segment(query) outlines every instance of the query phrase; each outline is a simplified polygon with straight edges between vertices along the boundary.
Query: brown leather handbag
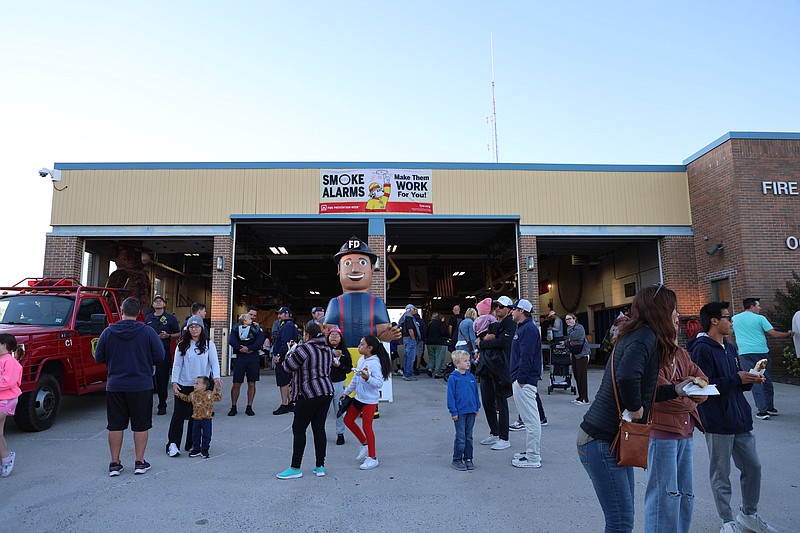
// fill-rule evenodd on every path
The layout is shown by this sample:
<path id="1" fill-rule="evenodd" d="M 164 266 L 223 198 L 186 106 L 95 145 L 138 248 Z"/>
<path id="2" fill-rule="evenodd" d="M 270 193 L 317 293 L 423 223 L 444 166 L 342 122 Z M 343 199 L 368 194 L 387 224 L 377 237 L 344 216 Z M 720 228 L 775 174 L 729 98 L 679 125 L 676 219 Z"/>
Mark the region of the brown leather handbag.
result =
<path id="1" fill-rule="evenodd" d="M 617 406 L 620 421 L 619 430 L 610 448 L 611 453 L 617 452 L 617 466 L 629 466 L 647 469 L 648 461 L 648 451 L 650 436 L 650 426 L 652 419 L 652 403 L 648 415 L 648 422 L 645 424 L 627 421 L 623 418 L 618 396 L 614 369 L 615 365 L 614 356 L 616 345 L 611 355 L 612 361 L 611 365 L 613 390 Z M 655 400 L 655 390 L 654 392 L 653 403 Z"/>

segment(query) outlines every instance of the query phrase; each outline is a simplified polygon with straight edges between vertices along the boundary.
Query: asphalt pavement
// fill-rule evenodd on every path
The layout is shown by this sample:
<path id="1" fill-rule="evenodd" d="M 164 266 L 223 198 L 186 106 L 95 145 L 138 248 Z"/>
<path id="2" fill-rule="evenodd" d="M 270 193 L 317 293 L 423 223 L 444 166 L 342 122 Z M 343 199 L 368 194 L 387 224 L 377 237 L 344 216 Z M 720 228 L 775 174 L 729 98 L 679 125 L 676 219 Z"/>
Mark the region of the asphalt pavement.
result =
<path id="1" fill-rule="evenodd" d="M 133 434 L 126 432 L 122 452 L 123 474 L 110 479 L 104 392 L 80 397 L 65 397 L 58 420 L 51 429 L 38 433 L 21 433 L 9 419 L 4 432 L 17 457 L 13 475 L 0 480 L 0 530 L 12 532 L 133 531 L 315 531 L 530 531 L 534 532 L 603 531 L 603 516 L 590 482 L 579 461 L 575 446 L 576 430 L 586 407 L 573 405 L 571 392 L 557 391 L 542 396 L 549 423 L 542 432 L 542 469 L 520 469 L 510 466 L 513 453 L 524 449 L 525 432 L 511 432 L 512 448 L 495 452 L 477 442 L 489 433 L 482 411 L 475 426 L 475 471 L 461 472 L 451 468 L 453 425 L 446 408 L 446 382 L 422 376 L 415 383 L 394 379 L 394 402 L 380 404 L 380 419 L 375 421 L 379 468 L 361 472 L 355 459 L 359 447 L 349 432 L 344 446 L 336 446 L 333 419 L 328 419 L 328 449 L 325 478 L 313 476 L 314 458 L 310 428 L 301 480 L 277 480 L 275 475 L 290 465 L 292 414 L 272 416 L 280 398 L 272 373 L 263 373 L 258 388 L 253 417 L 243 415 L 246 384 L 242 387 L 238 416 L 228 418 L 230 378 L 223 378 L 223 402 L 216 404 L 210 458 L 168 457 L 164 452 L 170 416 L 154 416 L 146 458 L 153 468 L 143 475 L 134 475 Z M 763 471 L 760 514 L 784 532 L 800 531 L 800 466 L 800 387 L 775 383 L 776 405 L 781 415 L 766 421 L 754 420 Z M 715 532 L 720 528 L 707 477 L 708 461 L 705 439 L 696 431 L 694 476 L 696 498 L 692 531 Z M 642 531 L 646 472 L 636 469 L 636 531 Z M 590 398 L 600 383 L 602 368 L 589 369 Z M 733 467 L 734 505 L 739 505 L 738 471 Z M 517 412 L 511 400 L 512 421 Z"/>

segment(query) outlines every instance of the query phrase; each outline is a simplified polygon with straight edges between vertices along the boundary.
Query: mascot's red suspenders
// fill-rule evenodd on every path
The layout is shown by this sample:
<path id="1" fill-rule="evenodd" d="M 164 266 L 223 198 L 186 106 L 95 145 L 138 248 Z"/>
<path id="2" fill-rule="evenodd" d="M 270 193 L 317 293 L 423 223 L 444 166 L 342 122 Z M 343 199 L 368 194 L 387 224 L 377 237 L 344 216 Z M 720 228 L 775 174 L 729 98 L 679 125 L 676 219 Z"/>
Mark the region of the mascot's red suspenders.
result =
<path id="1" fill-rule="evenodd" d="M 374 304 L 375 296 L 370 292 L 370 299 L 369 310 L 370 320 L 369 335 L 373 335 L 377 336 L 374 318 Z M 345 311 L 345 305 L 343 295 L 338 296 L 339 308 L 339 327 L 344 333 Z"/>

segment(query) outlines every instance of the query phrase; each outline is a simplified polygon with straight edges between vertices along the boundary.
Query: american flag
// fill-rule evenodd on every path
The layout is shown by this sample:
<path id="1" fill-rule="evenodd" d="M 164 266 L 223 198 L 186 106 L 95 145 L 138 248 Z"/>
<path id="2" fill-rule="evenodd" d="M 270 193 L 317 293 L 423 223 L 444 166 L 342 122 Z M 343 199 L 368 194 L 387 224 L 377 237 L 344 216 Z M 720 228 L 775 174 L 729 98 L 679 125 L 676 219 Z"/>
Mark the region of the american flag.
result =
<path id="1" fill-rule="evenodd" d="M 449 265 L 444 267 L 440 268 L 436 278 L 436 295 L 443 297 L 450 297 L 454 296 L 453 269 Z"/>

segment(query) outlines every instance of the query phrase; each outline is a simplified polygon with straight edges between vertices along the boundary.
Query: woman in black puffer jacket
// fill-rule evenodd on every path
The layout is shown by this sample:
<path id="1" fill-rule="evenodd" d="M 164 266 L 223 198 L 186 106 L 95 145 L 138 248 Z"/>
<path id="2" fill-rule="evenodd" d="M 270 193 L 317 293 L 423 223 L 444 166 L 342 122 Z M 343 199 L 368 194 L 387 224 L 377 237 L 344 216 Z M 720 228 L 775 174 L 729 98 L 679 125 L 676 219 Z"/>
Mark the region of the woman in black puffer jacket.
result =
<path id="1" fill-rule="evenodd" d="M 614 364 L 619 402 L 622 410 L 629 410 L 632 419 L 646 421 L 656 386 L 660 358 L 671 358 L 678 348 L 676 342 L 677 300 L 674 292 L 660 284 L 642 289 L 636 296 L 632 305 L 631 317 L 621 328 L 615 346 L 615 350 L 607 365 L 600 387 L 580 426 L 577 439 L 578 455 L 593 484 L 605 517 L 605 532 L 632 532 L 634 525 L 634 468 L 616 465 L 616 453 L 609 450 L 619 428 L 619 417 L 612 382 L 610 365 Z M 682 384 L 661 386 L 656 394 L 656 401 L 664 401 L 682 395 Z"/>

